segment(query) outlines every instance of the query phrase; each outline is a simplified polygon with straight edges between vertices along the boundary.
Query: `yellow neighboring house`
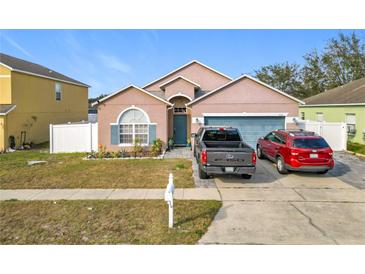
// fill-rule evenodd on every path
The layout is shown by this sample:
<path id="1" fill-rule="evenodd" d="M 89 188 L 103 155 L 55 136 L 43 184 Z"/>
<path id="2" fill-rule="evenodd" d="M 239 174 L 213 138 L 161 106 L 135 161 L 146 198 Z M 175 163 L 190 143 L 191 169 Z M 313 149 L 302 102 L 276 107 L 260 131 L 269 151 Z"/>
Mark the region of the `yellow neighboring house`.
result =
<path id="1" fill-rule="evenodd" d="M 24 143 L 41 143 L 49 140 L 49 124 L 54 124 L 70 122 L 87 121 L 88 117 L 88 90 L 89 86 L 43 66 L 0 53 L 0 151 L 4 150 L 11 146 L 14 140 L 16 148 L 20 146 Z"/>

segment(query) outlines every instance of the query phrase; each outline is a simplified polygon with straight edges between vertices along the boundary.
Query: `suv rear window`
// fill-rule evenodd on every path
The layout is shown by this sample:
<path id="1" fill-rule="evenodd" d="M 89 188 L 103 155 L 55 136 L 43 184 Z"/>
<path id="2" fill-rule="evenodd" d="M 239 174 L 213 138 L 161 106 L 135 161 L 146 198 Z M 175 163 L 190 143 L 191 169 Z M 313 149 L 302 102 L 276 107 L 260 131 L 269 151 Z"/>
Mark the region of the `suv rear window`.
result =
<path id="1" fill-rule="evenodd" d="M 203 137 L 203 141 L 241 141 L 240 135 L 236 129 L 226 129 L 224 130 L 206 130 Z"/>
<path id="2" fill-rule="evenodd" d="M 322 138 L 295 138 L 293 141 L 293 146 L 299 148 L 305 148 L 309 149 L 314 148 L 325 148 L 329 147 L 328 143 Z"/>

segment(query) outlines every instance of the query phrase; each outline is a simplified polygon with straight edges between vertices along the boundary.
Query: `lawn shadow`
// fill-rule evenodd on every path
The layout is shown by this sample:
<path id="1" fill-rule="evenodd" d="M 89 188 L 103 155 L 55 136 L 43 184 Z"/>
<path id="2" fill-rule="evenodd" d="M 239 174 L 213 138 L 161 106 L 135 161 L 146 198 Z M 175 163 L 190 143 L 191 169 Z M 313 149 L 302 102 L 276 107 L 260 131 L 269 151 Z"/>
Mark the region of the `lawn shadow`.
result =
<path id="1" fill-rule="evenodd" d="M 197 219 L 207 217 L 205 216 L 210 216 L 216 214 L 215 217 L 217 217 L 217 216 L 220 211 L 222 207 L 221 208 L 220 207 L 216 213 L 216 210 L 213 208 L 212 208 L 206 211 L 196 215 L 181 219 L 173 224 L 177 226 L 182 225 L 186 223 L 191 222 Z"/>

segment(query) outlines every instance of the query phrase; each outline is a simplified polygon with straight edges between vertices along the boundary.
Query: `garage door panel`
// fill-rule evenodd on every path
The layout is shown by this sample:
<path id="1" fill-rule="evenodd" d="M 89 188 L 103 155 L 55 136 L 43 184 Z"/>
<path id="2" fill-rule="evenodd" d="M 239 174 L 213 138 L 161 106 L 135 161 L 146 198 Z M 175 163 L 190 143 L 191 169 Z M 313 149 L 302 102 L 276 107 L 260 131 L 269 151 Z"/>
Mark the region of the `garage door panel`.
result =
<path id="1" fill-rule="evenodd" d="M 218 126 L 230 126 L 235 127 L 239 129 L 246 143 L 255 148 L 258 138 L 265 135 L 269 132 L 273 130 L 278 129 L 285 128 L 285 117 L 204 117 L 205 125 Z"/>

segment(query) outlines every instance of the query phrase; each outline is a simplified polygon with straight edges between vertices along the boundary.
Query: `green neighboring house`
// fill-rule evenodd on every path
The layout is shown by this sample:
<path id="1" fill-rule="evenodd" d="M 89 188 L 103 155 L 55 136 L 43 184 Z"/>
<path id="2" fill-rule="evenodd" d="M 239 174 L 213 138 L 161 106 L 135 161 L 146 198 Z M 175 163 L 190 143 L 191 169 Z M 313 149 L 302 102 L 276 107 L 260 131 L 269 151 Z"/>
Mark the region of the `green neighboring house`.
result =
<path id="1" fill-rule="evenodd" d="M 321 121 L 332 122 L 343 122 L 347 123 L 348 133 L 348 141 L 365 144 L 365 77 L 344 85 L 324 92 L 308 98 L 303 101 L 307 104 L 300 106 L 300 118 L 303 120 Z"/>

